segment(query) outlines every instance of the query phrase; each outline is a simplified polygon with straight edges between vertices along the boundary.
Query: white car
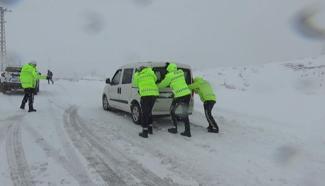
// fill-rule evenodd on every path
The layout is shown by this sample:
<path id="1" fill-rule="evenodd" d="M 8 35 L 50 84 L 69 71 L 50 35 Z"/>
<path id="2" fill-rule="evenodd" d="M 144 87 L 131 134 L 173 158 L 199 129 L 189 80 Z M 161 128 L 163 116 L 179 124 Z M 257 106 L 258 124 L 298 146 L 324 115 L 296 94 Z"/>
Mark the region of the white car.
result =
<path id="1" fill-rule="evenodd" d="M 158 78 L 157 83 L 161 82 L 164 77 L 166 73 L 165 62 L 145 62 L 139 63 L 129 64 L 122 66 L 117 70 L 112 78 L 106 79 L 106 85 L 103 92 L 102 97 L 102 105 L 104 110 L 110 110 L 115 109 L 124 111 L 131 114 L 133 122 L 137 124 L 141 124 L 141 116 L 140 97 L 138 93 L 138 88 L 132 86 L 132 78 L 134 73 L 136 69 L 142 66 L 148 66 L 152 67 Z M 160 89 L 160 94 L 155 103 L 152 113 L 153 116 L 166 116 L 170 115 L 170 108 L 173 98 L 173 94 L 170 88 Z M 191 69 L 189 65 L 180 64 L 176 63 L 177 67 L 183 70 L 188 84 L 192 83 L 192 73 Z M 189 114 L 191 114 L 193 110 L 193 95 L 190 103 L 190 107 L 188 110 Z"/>
<path id="2" fill-rule="evenodd" d="M 21 68 L 22 67 L 14 66 L 9 66 L 11 67 L 6 67 L 4 72 L 1 73 L 1 83 L 2 87 L 1 87 L 3 92 L 5 93 L 8 91 L 12 91 L 23 90 L 21 86 L 20 80 L 19 79 Z"/>
<path id="3" fill-rule="evenodd" d="M 20 78 L 19 78 L 22 67 L 18 66 L 10 66 L 6 67 L 4 72 L 1 73 L 1 90 L 5 93 L 9 91 L 9 92 L 16 91 L 23 91 L 23 89 L 20 82 Z M 36 81 L 35 93 L 36 95 L 39 91 L 39 80 Z M 39 73 L 38 71 L 39 75 L 42 75 Z"/>

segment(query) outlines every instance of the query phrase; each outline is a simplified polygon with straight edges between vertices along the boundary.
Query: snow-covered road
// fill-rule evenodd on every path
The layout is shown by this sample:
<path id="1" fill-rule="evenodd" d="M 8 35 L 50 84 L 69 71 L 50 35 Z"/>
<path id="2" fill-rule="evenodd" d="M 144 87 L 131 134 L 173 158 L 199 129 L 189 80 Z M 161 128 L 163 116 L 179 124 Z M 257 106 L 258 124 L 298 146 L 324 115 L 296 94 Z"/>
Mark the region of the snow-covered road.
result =
<path id="1" fill-rule="evenodd" d="M 307 126 L 302 122 L 295 123 L 295 119 L 269 117 L 272 113 L 260 115 L 264 108 L 258 108 L 259 102 L 250 100 L 247 92 L 239 91 L 235 94 L 233 89 L 226 88 L 218 90 L 219 99 L 228 100 L 216 105 L 214 113 L 221 129 L 221 134 L 211 134 L 206 132 L 207 123 L 201 109 L 201 103 L 197 100 L 195 107 L 196 111 L 190 118 L 191 122 L 192 138 L 187 138 L 178 134 L 174 135 L 167 132 L 171 124 L 170 118 L 160 118 L 154 121 L 154 135 L 150 135 L 148 139 L 139 138 L 138 133 L 141 129 L 138 125 L 133 124 L 131 119 L 127 114 L 120 112 L 106 112 L 101 107 L 101 93 L 105 82 L 97 81 L 73 81 L 59 80 L 53 85 L 48 85 L 42 81 L 40 94 L 35 97 L 36 113 L 28 113 L 19 109 L 20 102 L 22 98 L 21 94 L 0 95 L 0 185 L 85 185 L 222 185 L 325 185 L 325 156 L 324 117 L 311 111 L 314 115 L 313 122 Z M 236 101 L 240 107 L 247 106 L 255 109 L 238 111 L 235 106 L 231 107 L 231 100 Z M 264 102 L 270 106 L 266 110 L 277 113 L 277 109 L 271 106 L 272 99 Z M 289 100 L 290 95 L 283 95 L 284 100 Z M 323 99 L 316 103 L 325 104 Z M 310 99 L 310 95 L 301 97 Z M 270 95 L 264 95 L 265 99 Z"/>

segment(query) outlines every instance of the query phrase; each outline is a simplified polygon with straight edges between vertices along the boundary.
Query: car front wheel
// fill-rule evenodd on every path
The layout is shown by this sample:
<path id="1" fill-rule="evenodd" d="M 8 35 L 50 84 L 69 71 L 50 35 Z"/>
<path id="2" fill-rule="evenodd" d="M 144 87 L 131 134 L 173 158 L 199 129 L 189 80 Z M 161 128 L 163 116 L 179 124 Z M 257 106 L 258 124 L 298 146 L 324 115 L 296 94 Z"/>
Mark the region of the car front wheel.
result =
<path id="1" fill-rule="evenodd" d="M 134 102 L 131 106 L 131 111 L 132 119 L 135 124 L 140 124 L 141 122 L 141 118 L 142 112 L 140 107 L 139 104 L 135 103 Z"/>
<path id="2" fill-rule="evenodd" d="M 106 96 L 103 96 L 102 99 L 102 105 L 104 110 L 109 111 L 111 110 L 111 108 L 109 104 L 108 100 Z"/>

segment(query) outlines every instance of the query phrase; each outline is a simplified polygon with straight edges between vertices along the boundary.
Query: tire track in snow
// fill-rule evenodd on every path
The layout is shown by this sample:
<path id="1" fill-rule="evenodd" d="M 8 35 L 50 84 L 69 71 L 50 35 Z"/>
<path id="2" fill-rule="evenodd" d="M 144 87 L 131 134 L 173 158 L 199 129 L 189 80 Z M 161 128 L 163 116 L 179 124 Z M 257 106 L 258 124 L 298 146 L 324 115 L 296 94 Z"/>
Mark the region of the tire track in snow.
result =
<path id="1" fill-rule="evenodd" d="M 8 128 L 13 124 L 11 123 L 17 120 L 20 120 L 21 117 L 23 117 L 23 115 L 12 115 L 14 116 L 10 116 L 4 119 L 1 119 L 0 122 L 1 122 L 0 129 L 0 144 L 4 138 L 5 139 L 7 132 Z"/>
<path id="2" fill-rule="evenodd" d="M 139 131 L 129 130 L 127 129 L 131 126 L 123 125 L 111 125 L 108 129 L 106 121 L 114 124 L 115 120 L 110 119 L 104 110 L 105 115 L 99 114 L 91 117 L 92 126 L 96 127 L 96 130 L 107 134 L 108 139 L 105 141 L 118 138 L 121 141 L 125 141 L 128 145 L 141 148 L 147 153 L 149 153 L 160 159 L 162 164 L 166 166 L 168 170 L 173 172 L 177 175 L 181 177 L 182 180 L 186 180 L 185 182 L 180 180 L 177 182 L 181 185 L 216 185 L 205 181 L 211 179 L 208 177 L 202 176 L 202 171 L 197 171 L 199 167 L 194 167 L 192 162 L 198 161 L 198 159 L 192 158 L 191 154 L 200 154 L 207 159 L 214 159 L 212 152 L 218 151 L 216 149 L 207 144 L 196 140 L 198 136 L 191 138 L 184 137 L 180 135 L 175 135 L 167 133 L 167 129 L 171 126 L 169 118 L 157 118 L 155 123 L 153 124 L 154 130 L 154 135 L 150 137 L 154 140 L 146 144 L 134 139 L 134 133 Z M 191 129 L 198 135 L 205 134 L 206 128 L 195 124 L 191 123 Z M 134 125 L 128 117 L 119 118 L 122 116 L 115 113 L 112 115 L 116 115 L 116 119 L 122 119 L 131 124 Z M 156 137 L 157 137 L 164 142 L 157 144 Z M 215 134 L 211 134 L 209 140 L 215 139 Z M 178 149 L 171 153 L 170 149 Z M 217 180 L 222 180 L 216 174 Z M 165 133 L 168 135 L 162 135 L 157 133 Z M 183 128 L 182 124 L 179 128 Z"/>
<path id="3" fill-rule="evenodd" d="M 189 167 L 181 162 L 175 157 L 162 149 L 166 146 L 168 150 L 174 147 L 168 147 L 169 142 L 162 144 L 160 142 L 158 146 L 156 140 L 151 141 L 147 143 L 140 140 L 134 139 L 134 134 L 139 130 L 128 130 L 130 126 L 126 125 L 115 125 L 113 124 L 108 127 L 105 121 L 109 121 L 109 123 L 116 123 L 115 116 L 113 120 L 112 116 L 107 116 L 105 111 L 105 116 L 101 118 L 101 114 L 92 116 L 91 121 L 91 126 L 92 130 L 96 133 L 100 132 L 102 137 L 102 141 L 109 143 L 112 141 L 118 141 L 118 145 L 114 146 L 114 142 L 112 145 L 116 149 L 122 149 L 118 151 L 126 151 L 128 154 L 130 149 L 133 149 L 132 153 L 139 154 L 143 152 L 147 155 L 151 156 L 150 160 L 157 160 L 160 162 L 158 166 L 163 166 L 159 168 L 165 173 L 164 175 L 175 182 L 172 184 L 189 185 L 200 185 L 195 174 L 191 171 L 188 171 Z M 129 118 L 123 117 L 122 119 L 129 123 Z M 158 125 L 154 125 L 154 129 L 157 130 Z M 165 142 L 166 138 L 161 140 Z M 117 119 L 120 116 L 116 115 Z M 135 125 L 132 122 L 131 125 Z M 150 137 L 154 137 L 156 134 Z M 174 145 L 176 143 L 170 143 Z M 112 113 L 114 115 L 117 113 Z M 158 130 L 162 130 L 161 128 Z"/>
<path id="4" fill-rule="evenodd" d="M 77 113 L 77 107 L 73 106 L 66 110 L 64 117 L 65 122 L 65 126 L 67 131 L 75 145 L 108 184 L 119 185 L 164 185 L 162 186 L 171 185 L 176 185 L 168 180 L 165 180 L 156 175 L 149 170 L 146 169 L 140 164 L 135 161 L 128 158 L 122 153 L 113 147 L 108 144 L 104 144 L 102 140 L 97 137 L 92 131 L 88 129 L 85 123 L 83 123 Z"/>
<path id="5" fill-rule="evenodd" d="M 84 164 L 80 159 L 72 143 L 72 142 L 66 134 L 65 130 L 63 129 L 64 125 L 61 125 L 62 119 L 61 120 L 62 114 L 62 112 L 66 110 L 66 106 L 62 106 L 58 104 L 54 101 L 49 99 L 48 102 L 50 103 L 50 107 L 49 107 L 51 114 L 52 112 L 51 116 L 55 122 L 55 128 L 57 135 L 58 135 L 66 157 L 68 167 L 72 167 L 69 169 L 73 169 L 73 172 L 77 172 L 79 176 L 80 175 L 84 175 L 89 181 L 87 182 L 91 183 L 91 180 L 88 175 L 88 171 Z M 54 106 L 59 109 L 61 109 L 59 113 L 57 109 L 54 109 Z M 96 175 L 97 179 L 100 175 Z M 103 180 L 100 181 L 103 182 Z"/>
<path id="6" fill-rule="evenodd" d="M 30 171 L 29 166 L 25 157 L 24 151 L 21 138 L 22 138 L 20 124 L 16 122 L 20 121 L 18 120 L 8 128 L 8 132 L 6 141 L 6 145 L 7 159 L 10 170 L 10 173 L 12 181 L 15 186 L 31 186 L 35 185 Z M 22 118 L 22 117 L 17 117 L 17 119 L 23 119 Z"/>
<path id="7" fill-rule="evenodd" d="M 95 185 L 89 177 L 87 173 L 81 165 L 77 167 L 75 165 L 73 162 L 75 162 L 74 160 L 68 159 L 60 154 L 58 150 L 57 150 L 52 146 L 35 130 L 32 127 L 26 126 L 25 127 L 30 134 L 37 140 L 36 142 L 47 155 L 47 156 L 52 158 L 66 170 L 70 173 L 78 183 L 81 186 L 95 186 Z"/>
<path id="8" fill-rule="evenodd" d="M 64 114 L 64 122 L 66 130 L 70 137 L 76 147 L 87 160 L 89 163 L 96 171 L 108 185 L 126 185 L 126 184 L 110 167 L 103 159 L 103 158 L 99 156 L 94 148 L 98 146 L 97 144 L 93 144 L 89 141 L 89 137 L 86 136 L 85 131 L 82 130 L 75 121 L 76 109 L 75 107 L 69 107 Z"/>

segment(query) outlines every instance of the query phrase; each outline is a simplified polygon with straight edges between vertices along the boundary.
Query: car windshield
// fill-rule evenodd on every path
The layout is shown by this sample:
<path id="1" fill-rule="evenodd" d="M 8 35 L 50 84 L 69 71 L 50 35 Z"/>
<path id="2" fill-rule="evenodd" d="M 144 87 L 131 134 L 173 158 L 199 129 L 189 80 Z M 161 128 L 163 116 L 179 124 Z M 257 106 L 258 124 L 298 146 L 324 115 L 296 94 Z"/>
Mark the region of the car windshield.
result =
<path id="1" fill-rule="evenodd" d="M 21 67 L 8 67 L 4 70 L 7 72 L 21 72 Z"/>
<path id="2" fill-rule="evenodd" d="M 167 72 L 166 68 L 164 67 L 153 67 L 153 71 L 154 71 L 157 77 L 157 83 L 159 83 L 164 79 Z M 177 68 L 182 70 L 183 70 L 183 71 L 185 75 L 185 79 L 187 84 L 191 84 L 191 74 L 189 69 L 183 68 Z"/>

